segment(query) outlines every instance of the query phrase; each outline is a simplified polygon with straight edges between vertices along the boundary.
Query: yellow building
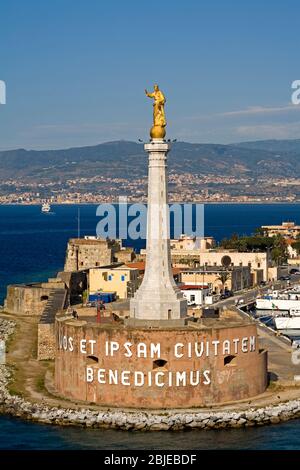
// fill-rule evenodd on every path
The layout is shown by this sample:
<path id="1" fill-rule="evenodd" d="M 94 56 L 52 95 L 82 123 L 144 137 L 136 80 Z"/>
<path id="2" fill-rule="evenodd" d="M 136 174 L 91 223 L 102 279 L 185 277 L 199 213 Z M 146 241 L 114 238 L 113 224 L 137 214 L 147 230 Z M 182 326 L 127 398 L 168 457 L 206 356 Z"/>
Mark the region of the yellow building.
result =
<path id="1" fill-rule="evenodd" d="M 300 226 L 295 224 L 294 222 L 282 222 L 282 224 L 280 225 L 275 225 L 263 226 L 261 227 L 264 232 L 265 235 L 271 237 L 275 236 L 279 234 L 286 238 L 291 238 L 295 239 L 299 234 L 300 236 Z"/>
<path id="2" fill-rule="evenodd" d="M 193 250 L 206 251 L 215 247 L 215 241 L 213 237 L 191 237 L 183 234 L 180 238 L 170 240 L 170 244 L 171 250 Z"/>
<path id="3" fill-rule="evenodd" d="M 138 277 L 139 273 L 138 269 L 120 266 L 115 268 L 94 268 L 89 270 L 89 292 L 91 295 L 100 291 L 105 292 L 116 292 L 117 297 L 121 299 L 125 299 L 133 296 L 134 292 L 137 290 L 139 283 L 139 279 Z"/>

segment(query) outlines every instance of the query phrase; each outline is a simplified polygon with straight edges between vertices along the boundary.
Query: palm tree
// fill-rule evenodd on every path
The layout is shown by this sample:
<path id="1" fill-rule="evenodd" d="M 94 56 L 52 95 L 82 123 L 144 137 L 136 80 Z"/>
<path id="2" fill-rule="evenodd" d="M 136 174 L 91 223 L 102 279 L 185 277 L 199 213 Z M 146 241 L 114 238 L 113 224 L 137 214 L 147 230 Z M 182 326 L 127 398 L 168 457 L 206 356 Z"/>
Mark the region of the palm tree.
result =
<path id="1" fill-rule="evenodd" d="M 223 287 L 223 291 L 224 291 L 226 282 L 229 280 L 231 275 L 229 271 L 221 271 L 217 279 L 221 281 Z"/>

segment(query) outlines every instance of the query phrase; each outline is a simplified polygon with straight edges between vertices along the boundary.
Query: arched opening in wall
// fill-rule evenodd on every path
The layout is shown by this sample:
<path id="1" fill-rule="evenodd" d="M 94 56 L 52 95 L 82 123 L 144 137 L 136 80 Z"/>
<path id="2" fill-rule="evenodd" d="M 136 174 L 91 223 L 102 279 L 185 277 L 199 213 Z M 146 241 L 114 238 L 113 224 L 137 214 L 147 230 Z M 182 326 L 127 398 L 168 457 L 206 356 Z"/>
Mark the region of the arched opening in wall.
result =
<path id="1" fill-rule="evenodd" d="M 236 356 L 234 355 L 228 355 L 224 357 L 224 366 L 229 365 L 236 365 Z"/>
<path id="2" fill-rule="evenodd" d="M 46 295 L 42 295 L 40 300 L 43 301 L 45 301 L 49 299 L 50 298 Z"/>
<path id="3" fill-rule="evenodd" d="M 170 309 L 168 309 L 168 319 L 169 321 L 172 317 L 172 310 Z"/>
<path id="4" fill-rule="evenodd" d="M 93 355 L 89 355 L 88 357 L 87 355 L 87 364 L 94 364 L 99 362 L 99 361 L 98 357 L 97 357 Z"/>
<path id="5" fill-rule="evenodd" d="M 162 359 L 158 359 L 154 361 L 153 362 L 153 369 L 161 368 L 166 366 L 167 362 L 167 361 Z"/>

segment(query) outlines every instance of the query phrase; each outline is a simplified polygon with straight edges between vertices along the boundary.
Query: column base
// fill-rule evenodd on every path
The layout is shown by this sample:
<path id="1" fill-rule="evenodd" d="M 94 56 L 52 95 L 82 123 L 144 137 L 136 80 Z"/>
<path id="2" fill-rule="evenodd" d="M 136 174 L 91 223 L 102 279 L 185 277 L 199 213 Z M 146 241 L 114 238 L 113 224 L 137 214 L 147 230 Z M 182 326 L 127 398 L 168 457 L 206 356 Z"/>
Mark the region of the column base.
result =
<path id="1" fill-rule="evenodd" d="M 148 291 L 147 293 L 141 289 L 141 290 L 137 292 L 135 297 L 130 302 L 130 318 L 141 320 L 156 320 L 169 321 L 178 320 L 187 317 L 187 302 L 181 295 L 181 293 L 177 293 L 173 290 L 170 296 L 166 295 L 161 298 L 157 292 L 153 292 L 150 296 Z"/>
<path id="2" fill-rule="evenodd" d="M 140 328 L 180 328 L 185 326 L 189 323 L 187 318 L 183 318 L 170 320 L 151 320 L 132 318 L 128 318 L 124 320 L 124 323 L 125 327 Z"/>

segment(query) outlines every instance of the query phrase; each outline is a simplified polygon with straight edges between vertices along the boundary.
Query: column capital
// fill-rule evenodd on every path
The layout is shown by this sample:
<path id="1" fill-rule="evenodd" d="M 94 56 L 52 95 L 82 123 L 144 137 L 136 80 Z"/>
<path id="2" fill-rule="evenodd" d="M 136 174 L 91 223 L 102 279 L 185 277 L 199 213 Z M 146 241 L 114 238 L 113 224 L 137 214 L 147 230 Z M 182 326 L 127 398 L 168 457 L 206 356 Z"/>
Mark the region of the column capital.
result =
<path id="1" fill-rule="evenodd" d="M 152 152 L 162 152 L 166 153 L 170 151 L 171 147 L 171 145 L 163 140 L 164 139 L 152 139 L 150 142 L 145 144 L 144 147 L 145 151 L 149 153 Z"/>

